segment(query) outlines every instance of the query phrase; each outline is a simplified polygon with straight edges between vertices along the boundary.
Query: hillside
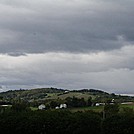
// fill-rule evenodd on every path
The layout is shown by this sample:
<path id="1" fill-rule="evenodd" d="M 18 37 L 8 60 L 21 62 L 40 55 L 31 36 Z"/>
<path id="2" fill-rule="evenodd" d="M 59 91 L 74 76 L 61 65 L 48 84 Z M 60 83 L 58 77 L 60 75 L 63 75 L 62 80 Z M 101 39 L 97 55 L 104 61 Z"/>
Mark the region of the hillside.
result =
<path id="1" fill-rule="evenodd" d="M 16 90 L 10 90 L 5 92 L 1 92 L 0 94 L 0 98 L 2 98 L 4 100 L 10 100 L 14 99 L 15 100 L 20 99 L 24 100 L 29 101 L 33 99 L 36 100 L 41 99 L 45 99 L 51 96 L 47 95 L 50 94 L 57 94 L 62 93 L 65 91 L 61 89 L 51 88 L 39 88 L 37 89 L 31 89 L 27 90 L 29 89 L 25 90 L 24 89 Z"/>
<path id="2" fill-rule="evenodd" d="M 29 102 L 35 102 L 33 101 L 40 102 L 44 102 L 54 100 L 64 100 L 68 98 L 68 97 L 72 98 L 75 97 L 81 99 L 79 98 L 84 98 L 87 102 L 88 98 L 92 98 L 92 101 L 95 102 L 104 102 L 108 101 L 112 99 L 114 99 L 118 102 L 121 102 L 134 101 L 134 97 L 126 96 L 115 95 L 114 93 L 110 94 L 106 92 L 99 90 L 93 89 L 89 89 L 73 90 L 73 91 L 61 89 L 53 88 L 38 88 L 36 89 L 32 89 L 22 90 L 24 89 L 16 90 L 10 90 L 5 92 L 1 92 L 0 94 L 0 98 L 2 102 L 11 102 L 11 103 L 18 100 L 23 100 Z"/>

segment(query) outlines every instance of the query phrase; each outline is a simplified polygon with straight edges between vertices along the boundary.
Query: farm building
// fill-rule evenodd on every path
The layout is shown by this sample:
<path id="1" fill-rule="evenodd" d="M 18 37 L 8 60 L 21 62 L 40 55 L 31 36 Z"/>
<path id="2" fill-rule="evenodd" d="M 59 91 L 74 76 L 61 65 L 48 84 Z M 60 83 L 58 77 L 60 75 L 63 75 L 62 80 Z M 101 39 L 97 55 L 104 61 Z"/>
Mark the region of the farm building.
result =
<path id="1" fill-rule="evenodd" d="M 67 108 L 67 104 L 60 104 L 60 108 L 62 109 L 63 108 Z"/>
<path id="2" fill-rule="evenodd" d="M 43 110 L 47 107 L 43 104 L 42 104 L 38 106 L 39 111 L 40 110 Z"/>

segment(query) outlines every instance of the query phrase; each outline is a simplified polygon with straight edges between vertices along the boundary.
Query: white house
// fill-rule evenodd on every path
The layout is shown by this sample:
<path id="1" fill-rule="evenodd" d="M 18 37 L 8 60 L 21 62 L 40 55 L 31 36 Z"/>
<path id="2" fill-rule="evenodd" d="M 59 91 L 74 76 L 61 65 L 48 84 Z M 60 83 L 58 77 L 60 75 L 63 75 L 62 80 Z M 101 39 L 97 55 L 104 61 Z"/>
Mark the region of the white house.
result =
<path id="1" fill-rule="evenodd" d="M 114 103 L 115 100 L 113 98 L 111 102 Z"/>
<path id="2" fill-rule="evenodd" d="M 69 91 L 65 91 L 64 93 L 69 93 Z"/>
<path id="3" fill-rule="evenodd" d="M 38 106 L 39 111 L 40 110 L 43 110 L 47 107 L 43 104 L 42 104 Z"/>
<path id="4" fill-rule="evenodd" d="M 67 108 L 67 104 L 60 104 L 60 109 L 65 108 Z"/>
<path id="5" fill-rule="evenodd" d="M 106 104 L 104 103 L 96 103 L 95 106 L 104 106 Z"/>
<path id="6" fill-rule="evenodd" d="M 55 109 L 59 109 L 59 106 L 56 106 Z"/>
<path id="7" fill-rule="evenodd" d="M 99 106 L 100 106 L 100 103 L 97 103 L 94 105 Z"/>

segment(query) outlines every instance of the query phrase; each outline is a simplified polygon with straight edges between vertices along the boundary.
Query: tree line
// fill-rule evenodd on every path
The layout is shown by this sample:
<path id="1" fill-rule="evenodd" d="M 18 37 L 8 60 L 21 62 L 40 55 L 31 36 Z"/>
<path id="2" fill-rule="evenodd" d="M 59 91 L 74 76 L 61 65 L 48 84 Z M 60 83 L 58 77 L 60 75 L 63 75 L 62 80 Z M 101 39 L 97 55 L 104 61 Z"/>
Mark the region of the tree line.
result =
<path id="1" fill-rule="evenodd" d="M 26 105 L 16 103 L 18 104 L 12 104 L 14 105 L 10 108 L 5 108 L 3 112 L 1 107 L 0 112 L 0 133 L 3 134 L 15 133 L 20 134 L 25 134 L 23 133 L 32 134 L 56 134 L 54 133 L 61 134 L 70 134 L 68 133 L 75 134 L 127 134 L 133 134 L 134 132 L 134 113 L 133 109 L 129 108 L 124 108 L 120 111 L 119 106 L 120 105 L 116 104 L 111 105 L 107 104 L 102 112 L 96 112 L 89 110 L 90 111 L 79 112 L 81 111 L 76 112 L 72 112 L 68 110 L 64 109 L 58 110 L 47 110 L 43 111 L 39 110 L 35 111 L 30 110 Z"/>

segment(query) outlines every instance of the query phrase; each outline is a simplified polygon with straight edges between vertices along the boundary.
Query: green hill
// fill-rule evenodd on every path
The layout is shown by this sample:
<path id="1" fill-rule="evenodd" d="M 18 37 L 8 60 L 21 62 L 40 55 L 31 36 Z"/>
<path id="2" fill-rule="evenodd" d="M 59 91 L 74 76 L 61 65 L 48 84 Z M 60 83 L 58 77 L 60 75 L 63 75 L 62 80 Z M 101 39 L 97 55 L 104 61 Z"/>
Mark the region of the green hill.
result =
<path id="1" fill-rule="evenodd" d="M 112 99 L 114 99 L 118 102 L 121 102 L 134 101 L 134 97 L 126 96 L 115 95 L 114 93 L 110 94 L 106 92 L 99 90 L 93 89 L 89 89 L 73 90 L 69 90 L 53 88 L 38 88 L 36 89 L 30 89 L 10 90 L 5 92 L 1 92 L 0 94 L 0 98 L 1 102 L 11 102 L 11 103 L 18 100 L 23 100 L 29 102 L 35 102 L 33 101 L 40 102 L 45 102 L 53 100 L 64 100 L 69 97 L 74 98 L 72 97 L 80 98 L 84 98 L 87 102 L 88 98 L 92 98 L 92 101 L 95 102 L 104 102 L 108 101 Z"/>

